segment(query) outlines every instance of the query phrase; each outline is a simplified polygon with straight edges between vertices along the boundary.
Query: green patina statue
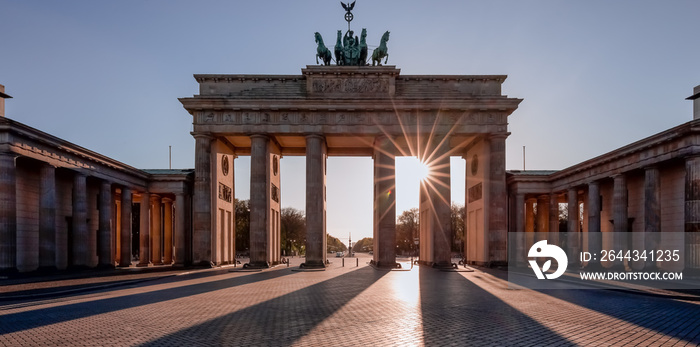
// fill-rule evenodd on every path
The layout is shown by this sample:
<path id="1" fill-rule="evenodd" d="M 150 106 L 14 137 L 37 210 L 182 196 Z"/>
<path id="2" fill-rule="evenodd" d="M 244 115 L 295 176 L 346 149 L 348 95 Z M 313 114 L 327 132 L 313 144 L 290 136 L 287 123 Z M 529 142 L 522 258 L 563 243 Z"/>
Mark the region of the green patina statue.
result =
<path id="1" fill-rule="evenodd" d="M 340 66 L 342 65 L 349 66 L 363 66 L 367 65 L 367 58 L 366 29 L 362 29 L 361 37 L 354 36 L 354 32 L 350 30 L 343 36 L 341 30 L 338 30 L 337 39 L 334 49 L 336 64 Z"/>
<path id="2" fill-rule="evenodd" d="M 342 30 L 338 30 L 337 35 L 337 40 L 334 49 L 335 61 L 338 66 L 363 66 L 368 65 L 368 47 L 366 42 L 367 30 L 363 27 L 360 37 L 354 36 L 354 32 L 350 28 L 350 23 L 354 17 L 351 12 L 355 5 L 355 1 L 347 4 L 340 2 L 346 12 L 345 18 L 348 23 L 348 31 L 343 35 Z M 385 57 L 385 65 L 388 60 L 388 52 L 386 43 L 389 39 L 389 30 L 382 37 L 379 47 L 374 50 L 372 56 L 372 66 L 378 65 L 381 66 L 381 59 Z M 315 35 L 317 46 L 316 62 L 318 65 L 320 56 L 323 65 L 329 65 L 332 58 L 331 52 L 324 44 L 320 33 L 316 32 Z"/>
<path id="3" fill-rule="evenodd" d="M 388 60 L 388 51 L 386 43 L 389 39 L 390 32 L 386 31 L 382 37 L 380 43 L 379 47 L 374 50 L 372 54 L 372 66 L 375 66 L 375 63 L 381 67 L 381 59 L 386 57 L 384 64 L 386 64 Z"/>
<path id="4" fill-rule="evenodd" d="M 324 65 L 330 65 L 332 57 L 330 50 L 325 46 L 321 35 L 319 32 L 315 32 L 315 41 L 317 45 L 316 63 L 319 64 L 319 56 L 322 60 Z"/>

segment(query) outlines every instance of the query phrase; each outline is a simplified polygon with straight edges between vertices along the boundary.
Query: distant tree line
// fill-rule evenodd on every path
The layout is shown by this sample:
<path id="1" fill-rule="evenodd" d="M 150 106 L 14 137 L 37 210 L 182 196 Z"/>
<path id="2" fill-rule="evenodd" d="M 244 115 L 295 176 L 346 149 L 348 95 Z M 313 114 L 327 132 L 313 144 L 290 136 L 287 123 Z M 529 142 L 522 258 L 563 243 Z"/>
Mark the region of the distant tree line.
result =
<path id="1" fill-rule="evenodd" d="M 305 254 L 306 234 L 306 220 L 304 212 L 291 207 L 282 208 L 280 217 L 281 237 L 281 251 L 285 256 Z M 396 241 L 398 254 L 410 255 L 416 253 L 416 246 L 414 240 L 419 237 L 420 212 L 416 207 L 402 212 L 397 218 L 396 227 Z M 250 213 L 249 200 L 235 200 L 235 225 L 236 253 L 247 257 L 249 250 Z M 451 247 L 453 252 L 463 252 L 465 236 L 464 207 L 454 203 L 451 207 L 451 223 L 453 238 Z M 367 236 L 353 244 L 353 252 L 366 252 L 373 251 L 373 238 Z M 327 234 L 327 252 L 347 251 L 347 246 L 337 238 Z"/>

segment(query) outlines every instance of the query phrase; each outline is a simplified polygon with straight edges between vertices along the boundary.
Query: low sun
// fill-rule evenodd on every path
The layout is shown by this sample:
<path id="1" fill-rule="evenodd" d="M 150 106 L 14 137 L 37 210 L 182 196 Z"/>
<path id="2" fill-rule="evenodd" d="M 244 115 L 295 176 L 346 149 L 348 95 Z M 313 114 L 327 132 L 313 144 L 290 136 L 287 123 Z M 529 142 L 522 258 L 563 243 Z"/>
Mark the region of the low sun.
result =
<path id="1" fill-rule="evenodd" d="M 429 165 L 420 161 L 417 157 L 412 157 L 410 168 L 412 176 L 417 180 L 422 181 L 427 180 L 430 175 L 430 169 Z"/>

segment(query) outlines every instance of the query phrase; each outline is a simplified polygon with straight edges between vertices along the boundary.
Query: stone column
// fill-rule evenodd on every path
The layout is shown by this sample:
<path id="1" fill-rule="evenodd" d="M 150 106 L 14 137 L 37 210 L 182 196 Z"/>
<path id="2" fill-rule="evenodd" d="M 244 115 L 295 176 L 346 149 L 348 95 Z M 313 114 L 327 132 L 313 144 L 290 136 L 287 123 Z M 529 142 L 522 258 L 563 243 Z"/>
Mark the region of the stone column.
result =
<path id="1" fill-rule="evenodd" d="M 526 255 L 529 250 L 535 242 L 535 221 L 536 217 L 534 209 L 534 205 L 537 200 L 533 198 L 529 198 L 531 199 L 526 199 L 525 214 L 525 229 L 526 233 L 525 238 L 525 247 L 524 251 Z"/>
<path id="2" fill-rule="evenodd" d="M 534 205 L 536 201 L 536 199 L 526 199 L 525 214 L 525 232 L 534 232 L 535 230 L 535 219 L 536 215 L 535 214 Z"/>
<path id="3" fill-rule="evenodd" d="M 374 211 L 373 215 L 374 233 L 374 253 L 373 260 L 376 265 L 380 267 L 395 267 L 396 245 L 395 224 L 396 220 L 395 203 L 396 198 L 395 179 L 395 149 L 391 140 L 385 136 L 375 137 L 374 146 L 373 164 L 374 168 Z"/>
<path id="4" fill-rule="evenodd" d="M 549 231 L 549 195 L 540 195 L 537 199 L 537 214 L 536 212 L 537 233 L 538 235 L 536 237 L 537 241 L 544 239 Z"/>
<path id="5" fill-rule="evenodd" d="M 114 259 L 114 254 L 112 251 L 112 191 L 111 182 L 107 181 L 102 181 L 100 188 L 99 203 L 99 234 L 98 241 L 99 245 L 98 252 L 98 262 L 99 266 L 108 267 L 113 267 L 115 262 Z"/>
<path id="6" fill-rule="evenodd" d="M 696 155 L 691 157 L 686 158 L 685 166 L 686 170 L 685 183 L 685 232 L 700 232 L 700 156 Z"/>
<path id="7" fill-rule="evenodd" d="M 548 233 L 547 237 L 550 243 L 559 245 L 559 204 L 558 195 L 555 193 L 551 193 L 549 196 L 549 226 Z"/>
<path id="8" fill-rule="evenodd" d="M 266 135 L 253 135 L 251 138 L 251 173 L 250 196 L 250 265 L 256 267 L 268 267 L 267 256 L 268 238 L 267 223 L 269 194 L 270 188 L 268 183 L 269 139 Z"/>
<path id="9" fill-rule="evenodd" d="M 150 232 L 151 252 L 151 261 L 153 265 L 162 265 L 161 246 L 161 234 L 162 230 L 161 207 L 161 196 L 152 193 L 150 197 L 151 205 L 151 228 Z"/>
<path id="10" fill-rule="evenodd" d="M 613 200 L 613 210 L 614 232 L 623 233 L 628 231 L 628 196 L 626 178 L 624 174 L 619 174 L 614 177 Z"/>
<path id="11" fill-rule="evenodd" d="M 148 266 L 150 259 L 150 239 L 151 227 L 150 218 L 151 196 L 149 192 L 141 192 L 140 211 L 139 215 L 140 219 L 139 238 L 139 262 L 137 266 Z"/>
<path id="12" fill-rule="evenodd" d="M 77 266 L 88 266 L 89 262 L 89 255 L 88 246 L 89 238 L 87 220 L 87 195 L 86 176 L 81 173 L 74 174 L 72 209 L 73 233 L 73 242 L 72 246 L 73 254 L 72 265 Z"/>
<path id="13" fill-rule="evenodd" d="M 12 271 L 16 270 L 17 246 L 17 211 L 15 157 L 14 153 L 0 153 L 0 271 Z"/>
<path id="14" fill-rule="evenodd" d="M 43 164 L 40 170 L 40 185 L 39 208 L 39 266 L 42 268 L 56 268 L 56 249 L 57 245 L 56 240 L 56 186 L 55 167 L 51 165 Z"/>
<path id="15" fill-rule="evenodd" d="M 658 168 L 654 167 L 645 168 L 644 193 L 644 200 L 645 232 L 661 232 L 660 215 L 661 214 L 660 207 L 660 177 Z"/>
<path id="16" fill-rule="evenodd" d="M 515 232 L 519 234 L 516 239 L 517 243 L 515 249 L 516 247 L 516 265 L 522 265 L 526 264 L 526 260 L 527 250 L 529 250 L 525 248 L 525 199 L 524 194 L 518 192 L 515 196 L 514 210 L 515 226 Z"/>
<path id="17" fill-rule="evenodd" d="M 624 250 L 623 239 L 628 230 L 629 225 L 628 220 L 628 194 L 626 176 L 623 174 L 614 175 L 613 200 L 613 214 L 614 226 L 613 231 L 615 232 L 612 236 L 612 249 L 620 250 Z M 624 262 L 618 260 L 612 263 L 615 265 L 620 265 Z"/>
<path id="18" fill-rule="evenodd" d="M 567 241 L 569 253 L 568 256 L 569 263 L 574 263 L 578 262 L 579 248 L 578 242 L 579 220 L 579 213 L 578 192 L 578 188 L 569 188 L 567 192 L 567 232 Z"/>
<path id="19" fill-rule="evenodd" d="M 132 214 L 132 192 L 130 188 L 122 188 L 121 193 L 121 217 L 120 244 L 120 257 L 119 266 L 123 267 L 127 267 L 131 265 L 131 230 L 132 222 L 131 218 Z"/>
<path id="20" fill-rule="evenodd" d="M 174 265 L 179 266 L 184 266 L 186 259 L 185 255 L 186 249 L 186 237 L 185 235 L 186 231 L 185 224 L 187 210 L 185 200 L 186 198 L 183 192 L 176 193 L 175 208 L 175 217 L 174 240 L 175 248 Z"/>
<path id="21" fill-rule="evenodd" d="M 327 150 L 325 138 L 319 135 L 308 135 L 306 138 L 306 226 L 307 230 L 306 241 L 306 259 L 305 266 L 310 267 L 325 267 L 326 255 L 326 198 L 325 194 L 326 186 L 326 162 Z"/>
<path id="22" fill-rule="evenodd" d="M 432 237 L 432 261 L 433 265 L 441 267 L 451 267 L 451 248 L 453 240 L 453 234 L 451 222 L 451 194 L 449 144 L 449 138 L 435 138 L 433 154 L 426 158 L 420 158 L 429 164 L 430 168 L 429 177 L 421 182 L 421 188 L 427 195 L 428 200 L 421 202 L 429 204 L 429 211 L 427 221 L 420 221 L 420 223 L 428 222 L 427 228 Z M 504 235 L 507 239 L 507 229 L 504 229 Z M 502 261 L 507 261 L 507 254 L 503 254 L 506 258 Z M 503 199 L 507 204 L 507 196 Z M 504 211 L 508 210 L 504 205 Z M 419 210 L 425 210 L 422 206 Z"/>
<path id="23" fill-rule="evenodd" d="M 490 149 L 490 157 L 488 178 L 489 186 L 488 226 L 489 244 L 489 262 L 492 264 L 505 264 L 507 260 L 507 193 L 505 177 L 505 141 L 508 134 L 491 135 L 486 141 Z"/>
<path id="24" fill-rule="evenodd" d="M 163 205 L 163 222 L 164 238 L 163 242 L 164 246 L 163 253 L 163 263 L 167 265 L 172 264 L 173 258 L 173 200 L 169 198 L 165 197 L 162 199 Z"/>
<path id="25" fill-rule="evenodd" d="M 643 240 L 643 247 L 635 249 L 642 249 L 653 250 L 658 249 L 660 242 L 661 223 L 660 192 L 660 177 L 658 167 L 645 167 L 644 192 L 644 217 L 645 233 L 640 233 Z M 651 267 L 656 266 L 649 256 L 644 267 Z"/>
<path id="26" fill-rule="evenodd" d="M 548 229 L 550 233 L 555 233 L 559 232 L 559 204 L 558 195 L 555 193 L 551 193 L 549 197 L 549 229 Z"/>
<path id="27" fill-rule="evenodd" d="M 588 200 L 586 208 L 588 212 L 588 251 L 593 253 L 600 254 L 602 244 L 601 225 L 601 217 L 600 213 L 601 207 L 599 183 L 600 182 L 595 181 L 588 183 Z M 600 264 L 599 259 L 590 261 L 589 261 L 587 266 L 597 266 Z"/>
<path id="28" fill-rule="evenodd" d="M 208 134 L 195 134 L 195 169 L 194 200 L 193 221 L 194 227 L 192 239 L 192 249 L 193 263 L 199 265 L 203 265 L 210 266 L 212 259 L 211 241 L 212 229 L 212 196 L 211 167 L 211 149 L 212 137 Z"/>

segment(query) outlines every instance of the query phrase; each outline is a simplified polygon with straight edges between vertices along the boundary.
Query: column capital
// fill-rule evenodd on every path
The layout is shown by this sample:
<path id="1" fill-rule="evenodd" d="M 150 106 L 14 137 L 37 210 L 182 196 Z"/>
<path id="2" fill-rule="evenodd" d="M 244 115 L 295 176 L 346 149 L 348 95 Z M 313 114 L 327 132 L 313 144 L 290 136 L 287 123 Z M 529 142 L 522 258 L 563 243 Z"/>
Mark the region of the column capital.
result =
<path id="1" fill-rule="evenodd" d="M 252 139 L 256 138 L 260 138 L 268 140 L 270 139 L 270 136 L 266 134 L 254 133 L 256 134 L 252 134 L 248 136 Z"/>
<path id="2" fill-rule="evenodd" d="M 208 132 L 191 132 L 191 135 L 195 138 L 209 139 L 210 140 L 214 138 L 213 134 Z"/>
<path id="3" fill-rule="evenodd" d="M 489 140 L 494 139 L 503 139 L 505 140 L 511 133 L 509 132 L 505 132 L 507 133 L 493 133 L 489 134 L 484 138 Z"/>
<path id="4" fill-rule="evenodd" d="M 323 134 L 319 133 L 307 133 L 309 134 L 305 134 L 305 136 L 307 139 L 310 138 L 318 138 L 324 140 L 325 140 L 326 137 Z"/>
<path id="5" fill-rule="evenodd" d="M 162 203 L 172 203 L 173 201 L 174 200 L 168 197 L 162 197 Z"/>
<path id="6" fill-rule="evenodd" d="M 150 200 L 155 203 L 156 202 L 160 202 L 161 196 L 157 194 L 152 193 L 148 193 L 150 194 Z"/>

